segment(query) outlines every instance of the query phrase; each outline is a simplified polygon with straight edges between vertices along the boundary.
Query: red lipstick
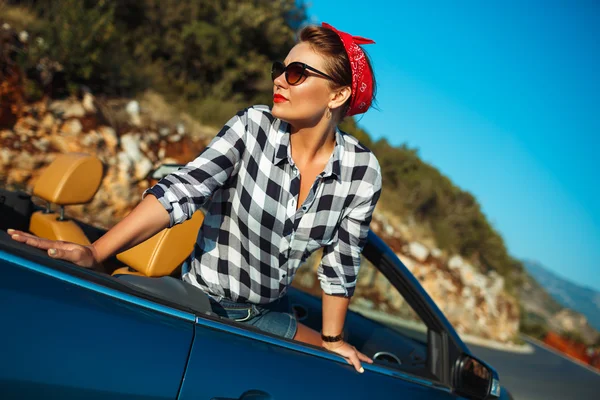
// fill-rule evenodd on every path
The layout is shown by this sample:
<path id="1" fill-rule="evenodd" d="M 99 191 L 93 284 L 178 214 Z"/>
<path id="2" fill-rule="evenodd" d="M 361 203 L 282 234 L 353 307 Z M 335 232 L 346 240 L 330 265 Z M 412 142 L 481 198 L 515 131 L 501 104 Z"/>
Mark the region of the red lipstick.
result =
<path id="1" fill-rule="evenodd" d="M 274 94 L 273 99 L 274 103 L 281 103 L 289 100 L 283 96 L 279 94 Z"/>

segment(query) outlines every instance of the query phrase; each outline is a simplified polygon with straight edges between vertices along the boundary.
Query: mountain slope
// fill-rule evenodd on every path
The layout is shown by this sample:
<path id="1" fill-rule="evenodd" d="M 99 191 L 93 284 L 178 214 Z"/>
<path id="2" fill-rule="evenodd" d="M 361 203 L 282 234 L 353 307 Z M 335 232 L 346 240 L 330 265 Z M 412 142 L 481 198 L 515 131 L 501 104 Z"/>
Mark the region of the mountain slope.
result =
<path id="1" fill-rule="evenodd" d="M 541 286 L 557 300 L 563 306 L 579 312 L 586 316 L 590 325 L 600 331 L 600 292 L 578 285 L 556 275 L 537 262 L 527 260 L 523 262 L 527 270 Z"/>

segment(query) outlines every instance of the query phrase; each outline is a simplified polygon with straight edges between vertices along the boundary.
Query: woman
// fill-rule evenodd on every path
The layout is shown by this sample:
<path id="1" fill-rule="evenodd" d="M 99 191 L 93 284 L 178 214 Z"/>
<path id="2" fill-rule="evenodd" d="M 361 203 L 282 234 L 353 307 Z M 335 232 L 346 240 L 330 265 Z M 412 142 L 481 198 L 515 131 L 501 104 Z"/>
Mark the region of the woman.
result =
<path id="1" fill-rule="evenodd" d="M 336 125 L 346 116 L 365 112 L 372 102 L 375 83 L 369 60 L 358 45 L 374 42 L 338 31 L 329 25 L 320 27 L 308 26 L 301 31 L 298 44 L 291 50 L 284 63 L 273 63 L 274 107 L 257 106 L 241 111 L 228 122 L 201 155 L 178 171 L 166 177 L 145 192 L 139 206 L 92 245 L 87 247 L 41 239 L 23 232 L 9 231 L 14 239 L 47 250 L 51 257 L 68 260 L 84 267 L 93 267 L 109 257 L 141 243 L 161 230 L 189 219 L 196 210 L 204 206 L 207 210 L 194 250 L 182 268 L 182 279 L 200 288 L 209 295 L 215 313 L 281 336 L 324 347 L 345 357 L 359 372 L 363 372 L 360 361 L 372 363 L 371 359 L 343 341 L 341 334 L 349 302 L 354 290 L 362 252 L 373 211 L 381 192 L 381 176 L 377 159 L 354 138 L 339 131 Z M 323 291 L 323 322 L 321 334 L 297 322 L 287 308 L 285 293 L 298 267 L 310 254 L 323 247 L 323 258 L 317 274 Z"/>

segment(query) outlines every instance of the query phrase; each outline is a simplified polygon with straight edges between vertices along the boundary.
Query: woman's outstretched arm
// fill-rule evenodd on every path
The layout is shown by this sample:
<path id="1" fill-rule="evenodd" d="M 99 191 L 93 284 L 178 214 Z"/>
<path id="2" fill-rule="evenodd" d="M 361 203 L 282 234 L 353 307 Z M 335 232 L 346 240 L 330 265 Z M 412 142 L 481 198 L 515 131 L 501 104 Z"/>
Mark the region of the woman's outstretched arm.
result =
<path id="1" fill-rule="evenodd" d="M 147 196 L 122 220 L 91 245 L 87 246 L 67 242 L 44 239 L 25 232 L 9 229 L 8 232 L 14 240 L 48 251 L 50 257 L 70 261 L 82 267 L 91 268 L 98 267 L 103 261 L 116 254 L 126 250 L 144 241 L 169 226 L 169 214 L 154 196 Z"/>

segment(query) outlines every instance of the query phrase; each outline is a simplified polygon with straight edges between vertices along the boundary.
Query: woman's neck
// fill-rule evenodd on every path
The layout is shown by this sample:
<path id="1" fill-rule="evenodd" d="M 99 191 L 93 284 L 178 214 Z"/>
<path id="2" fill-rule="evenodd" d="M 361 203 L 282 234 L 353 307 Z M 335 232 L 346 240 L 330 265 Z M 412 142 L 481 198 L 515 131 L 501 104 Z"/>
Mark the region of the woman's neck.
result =
<path id="1" fill-rule="evenodd" d="M 292 152 L 292 157 L 295 163 L 305 164 L 309 163 L 322 161 L 323 159 L 328 160 L 332 153 L 335 146 L 335 138 L 336 126 L 329 120 L 323 120 L 315 126 L 309 127 L 295 127 L 290 124 L 290 140 Z"/>

